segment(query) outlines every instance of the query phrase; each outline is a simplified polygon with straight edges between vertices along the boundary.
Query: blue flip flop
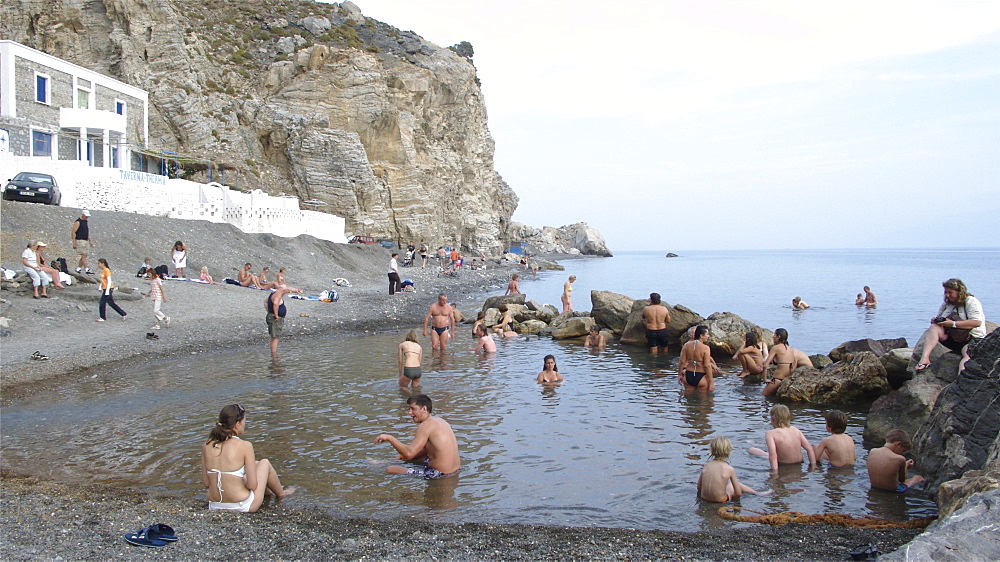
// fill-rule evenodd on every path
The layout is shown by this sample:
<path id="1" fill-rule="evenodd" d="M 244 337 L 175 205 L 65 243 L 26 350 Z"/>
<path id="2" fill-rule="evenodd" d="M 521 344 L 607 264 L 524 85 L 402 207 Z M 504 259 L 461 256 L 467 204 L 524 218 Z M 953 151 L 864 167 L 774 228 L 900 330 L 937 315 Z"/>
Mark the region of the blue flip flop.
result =
<path id="1" fill-rule="evenodd" d="M 146 528 L 135 532 L 125 534 L 123 538 L 127 543 L 138 546 L 151 547 L 162 547 L 166 545 L 166 541 L 151 537 L 148 532 L 150 528 Z"/>
<path id="2" fill-rule="evenodd" d="M 169 542 L 177 541 L 178 539 L 173 528 L 165 524 L 155 524 L 146 528 L 147 538 Z"/>

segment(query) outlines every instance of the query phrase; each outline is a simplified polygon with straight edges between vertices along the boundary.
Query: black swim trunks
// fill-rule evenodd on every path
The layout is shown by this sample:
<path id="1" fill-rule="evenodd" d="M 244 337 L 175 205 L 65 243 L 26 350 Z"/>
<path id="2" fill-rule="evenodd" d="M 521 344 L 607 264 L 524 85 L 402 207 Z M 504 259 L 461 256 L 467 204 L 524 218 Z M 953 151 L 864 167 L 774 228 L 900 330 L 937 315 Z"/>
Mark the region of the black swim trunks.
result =
<path id="1" fill-rule="evenodd" d="M 647 347 L 651 348 L 656 347 L 667 347 L 667 331 L 665 328 L 658 330 L 646 330 Z"/>
<path id="2" fill-rule="evenodd" d="M 439 336 L 444 334 L 444 332 L 448 331 L 449 327 L 447 326 L 443 326 L 445 327 L 432 327 L 434 331 L 436 331 Z"/>
<path id="3" fill-rule="evenodd" d="M 685 370 L 684 374 L 686 383 L 692 387 L 697 387 L 701 380 L 705 377 L 705 373 L 696 372 L 687 370 Z"/>

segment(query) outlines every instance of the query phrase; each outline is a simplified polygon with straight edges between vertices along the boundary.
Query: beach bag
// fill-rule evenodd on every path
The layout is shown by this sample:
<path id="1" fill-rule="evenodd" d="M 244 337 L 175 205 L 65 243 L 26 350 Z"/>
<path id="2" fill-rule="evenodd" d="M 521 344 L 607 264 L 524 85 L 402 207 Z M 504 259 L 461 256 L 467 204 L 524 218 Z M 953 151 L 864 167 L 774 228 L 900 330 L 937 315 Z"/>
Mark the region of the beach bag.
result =
<path id="1" fill-rule="evenodd" d="M 956 342 L 964 342 L 969 341 L 971 329 L 967 329 L 946 327 L 945 332 L 950 340 Z M 955 321 L 964 319 L 959 316 L 956 308 L 947 318 L 954 321 Z"/>
<path id="2" fill-rule="evenodd" d="M 231 278 L 226 278 L 222 279 L 225 284 L 229 284 L 233 285 L 240 286 L 239 282 Z"/>
<path id="3" fill-rule="evenodd" d="M 336 290 L 331 289 L 323 291 L 319 294 L 319 300 L 325 302 L 336 302 L 340 299 Z"/>
<path id="4" fill-rule="evenodd" d="M 68 274 L 69 272 L 68 266 L 67 262 L 65 258 L 60 257 L 55 260 L 58 264 L 57 268 L 60 272 Z"/>

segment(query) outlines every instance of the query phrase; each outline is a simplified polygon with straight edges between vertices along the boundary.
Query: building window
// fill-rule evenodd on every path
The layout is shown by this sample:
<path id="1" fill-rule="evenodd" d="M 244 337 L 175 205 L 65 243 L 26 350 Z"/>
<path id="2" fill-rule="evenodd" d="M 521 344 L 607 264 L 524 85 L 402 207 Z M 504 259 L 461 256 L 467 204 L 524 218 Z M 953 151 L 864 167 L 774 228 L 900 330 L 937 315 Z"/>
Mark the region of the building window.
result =
<path id="1" fill-rule="evenodd" d="M 50 82 L 48 76 L 40 74 L 35 74 L 35 85 L 36 87 L 35 98 L 38 103 L 49 104 L 50 94 Z"/>
<path id="2" fill-rule="evenodd" d="M 77 89 L 77 108 L 84 109 L 89 109 L 90 105 L 90 91 L 82 89 Z"/>
<path id="3" fill-rule="evenodd" d="M 119 168 L 119 147 L 115 146 L 112 146 L 110 152 L 110 166 L 114 168 Z"/>
<path id="4" fill-rule="evenodd" d="M 126 112 L 126 102 L 119 100 L 115 100 L 115 113 L 125 116 Z"/>
<path id="5" fill-rule="evenodd" d="M 52 153 L 52 134 L 38 131 L 32 131 L 32 156 L 36 156 L 51 157 Z"/>

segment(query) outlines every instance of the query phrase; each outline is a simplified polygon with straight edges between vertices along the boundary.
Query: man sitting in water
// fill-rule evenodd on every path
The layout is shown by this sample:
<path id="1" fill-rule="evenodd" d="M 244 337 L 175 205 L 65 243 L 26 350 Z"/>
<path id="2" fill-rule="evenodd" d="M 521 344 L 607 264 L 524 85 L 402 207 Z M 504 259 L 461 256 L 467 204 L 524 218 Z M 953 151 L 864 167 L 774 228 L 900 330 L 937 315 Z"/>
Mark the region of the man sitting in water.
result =
<path id="1" fill-rule="evenodd" d="M 869 453 L 867 461 L 868 473 L 872 487 L 899 493 L 904 493 L 911 487 L 925 480 L 922 476 L 916 475 L 907 478 L 907 472 L 914 464 L 913 459 L 907 459 L 902 455 L 912 447 L 908 434 L 902 430 L 895 429 L 886 434 L 884 447 L 874 448 Z"/>
<path id="2" fill-rule="evenodd" d="M 595 324 L 590 326 L 588 334 L 584 342 L 584 347 L 599 350 L 603 350 L 606 346 L 606 337 L 601 332 L 599 326 Z"/>
<path id="3" fill-rule="evenodd" d="M 423 461 L 423 467 L 409 468 L 398 465 L 388 466 L 386 472 L 393 474 L 410 474 L 422 476 L 428 479 L 438 479 L 457 475 L 460 471 L 461 467 L 456 438 L 452 429 L 446 421 L 432 415 L 432 401 L 427 395 L 419 394 L 407 398 L 409 416 L 418 426 L 414 439 L 408 446 L 395 437 L 384 433 L 379 435 L 374 439 L 374 443 L 389 442 L 399 454 L 399 459 L 406 461 L 414 460 Z"/>

